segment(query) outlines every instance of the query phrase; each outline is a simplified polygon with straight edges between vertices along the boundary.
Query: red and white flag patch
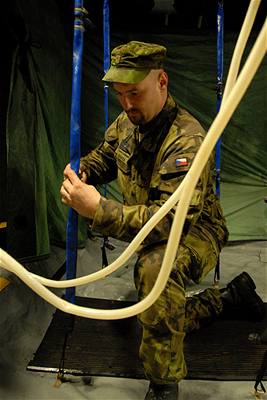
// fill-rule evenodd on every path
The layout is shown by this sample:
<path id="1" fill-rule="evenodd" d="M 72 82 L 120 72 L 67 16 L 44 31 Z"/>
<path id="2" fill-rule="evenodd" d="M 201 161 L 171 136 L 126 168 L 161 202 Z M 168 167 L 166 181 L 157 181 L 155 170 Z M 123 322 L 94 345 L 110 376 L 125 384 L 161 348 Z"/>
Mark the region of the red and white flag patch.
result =
<path id="1" fill-rule="evenodd" d="M 179 158 L 181 159 L 176 159 L 175 162 L 176 167 L 185 166 L 189 165 L 188 164 L 187 158 Z"/>

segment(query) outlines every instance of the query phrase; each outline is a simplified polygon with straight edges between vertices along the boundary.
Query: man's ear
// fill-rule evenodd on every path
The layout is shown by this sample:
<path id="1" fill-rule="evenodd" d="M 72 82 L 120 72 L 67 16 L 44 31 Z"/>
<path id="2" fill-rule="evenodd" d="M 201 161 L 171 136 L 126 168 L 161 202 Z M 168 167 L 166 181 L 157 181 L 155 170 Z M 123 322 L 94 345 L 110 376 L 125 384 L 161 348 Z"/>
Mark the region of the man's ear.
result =
<path id="1" fill-rule="evenodd" d="M 159 76 L 159 80 L 160 88 L 162 89 L 166 89 L 168 85 L 168 76 L 166 72 L 164 71 L 162 71 Z"/>

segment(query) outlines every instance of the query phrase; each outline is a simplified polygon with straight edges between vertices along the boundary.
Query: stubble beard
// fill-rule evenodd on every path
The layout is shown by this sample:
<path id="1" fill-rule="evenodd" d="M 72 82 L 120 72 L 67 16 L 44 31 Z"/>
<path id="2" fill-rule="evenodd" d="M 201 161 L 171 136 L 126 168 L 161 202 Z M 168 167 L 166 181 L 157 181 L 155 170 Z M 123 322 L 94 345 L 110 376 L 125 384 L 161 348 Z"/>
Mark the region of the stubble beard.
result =
<path id="1" fill-rule="evenodd" d="M 133 124 L 136 125 L 141 125 L 145 123 L 145 119 L 143 114 L 139 111 L 141 110 L 134 109 L 127 112 L 128 117 Z"/>

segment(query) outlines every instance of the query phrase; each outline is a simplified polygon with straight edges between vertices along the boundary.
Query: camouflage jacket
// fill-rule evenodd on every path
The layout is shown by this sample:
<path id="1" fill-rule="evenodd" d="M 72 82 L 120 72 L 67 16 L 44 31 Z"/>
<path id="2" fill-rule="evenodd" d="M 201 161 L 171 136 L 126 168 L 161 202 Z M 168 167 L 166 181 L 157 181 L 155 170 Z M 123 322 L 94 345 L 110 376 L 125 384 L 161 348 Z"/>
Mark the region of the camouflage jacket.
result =
<path id="1" fill-rule="evenodd" d="M 122 112 L 106 131 L 105 138 L 97 148 L 81 159 L 81 163 L 85 169 L 90 184 L 106 183 L 117 178 L 123 197 L 123 204 L 111 199 L 102 198 L 92 223 L 92 228 L 102 234 L 126 241 L 131 241 L 148 220 L 179 186 L 190 167 L 197 152 L 203 140 L 205 133 L 198 121 L 185 110 L 177 106 L 169 94 L 166 104 L 158 116 L 151 122 L 142 127 L 134 126 L 128 118 L 126 113 Z M 214 184 L 213 177 L 214 173 L 212 157 L 207 164 L 202 173 L 192 198 L 183 230 L 182 241 L 191 228 L 208 238 L 221 248 L 227 238 L 227 230 L 221 208 L 213 189 Z M 144 244 L 167 241 L 175 210 L 173 208 L 158 224 L 146 238 Z"/>

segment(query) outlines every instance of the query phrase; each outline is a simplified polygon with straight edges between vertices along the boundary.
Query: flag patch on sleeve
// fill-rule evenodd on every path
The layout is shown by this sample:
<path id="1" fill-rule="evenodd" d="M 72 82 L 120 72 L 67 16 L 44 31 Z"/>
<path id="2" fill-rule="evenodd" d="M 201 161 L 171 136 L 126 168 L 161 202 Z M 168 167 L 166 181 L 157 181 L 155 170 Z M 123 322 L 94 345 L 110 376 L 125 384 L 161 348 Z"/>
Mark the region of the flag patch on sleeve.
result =
<path id="1" fill-rule="evenodd" d="M 178 158 L 180 159 L 176 159 L 175 162 L 176 167 L 185 166 L 189 165 L 188 164 L 187 158 Z"/>

